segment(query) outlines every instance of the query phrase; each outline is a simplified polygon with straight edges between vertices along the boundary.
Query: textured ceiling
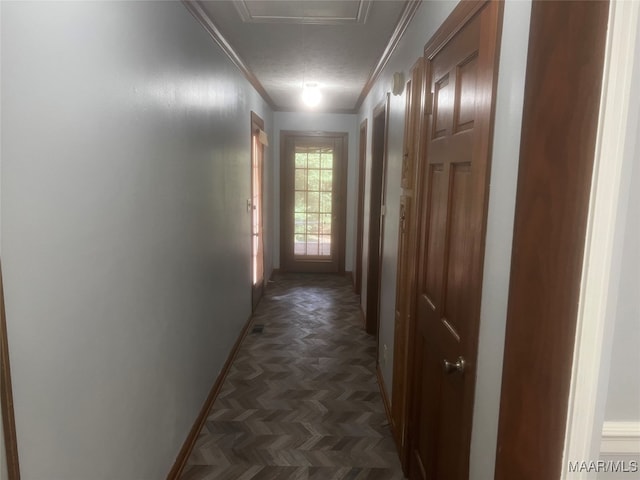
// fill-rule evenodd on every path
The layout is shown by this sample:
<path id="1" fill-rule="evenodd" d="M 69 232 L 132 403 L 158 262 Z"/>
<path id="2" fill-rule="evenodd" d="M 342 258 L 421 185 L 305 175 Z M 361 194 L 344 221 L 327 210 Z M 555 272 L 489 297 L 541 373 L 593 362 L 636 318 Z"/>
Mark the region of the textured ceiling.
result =
<path id="1" fill-rule="evenodd" d="M 407 1 L 321 0 L 249 0 L 231 1 L 215 0 L 197 2 L 203 12 L 244 64 L 249 72 L 256 77 L 277 110 L 294 111 L 309 109 L 302 104 L 300 96 L 305 83 L 316 83 L 324 97 L 317 111 L 353 111 L 357 106 L 358 99 L 384 53 L 407 5 Z"/>

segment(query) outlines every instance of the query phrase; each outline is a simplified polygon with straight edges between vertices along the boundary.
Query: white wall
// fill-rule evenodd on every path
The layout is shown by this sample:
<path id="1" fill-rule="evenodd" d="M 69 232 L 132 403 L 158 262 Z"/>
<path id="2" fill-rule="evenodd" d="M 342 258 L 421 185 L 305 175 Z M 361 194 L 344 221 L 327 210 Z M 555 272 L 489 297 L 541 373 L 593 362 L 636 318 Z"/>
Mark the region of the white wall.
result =
<path id="1" fill-rule="evenodd" d="M 348 132 L 348 139 L 347 197 L 346 214 L 346 238 L 345 271 L 353 271 L 356 220 L 357 184 L 357 166 L 358 162 L 357 151 L 359 132 L 356 115 L 303 112 L 274 112 L 273 154 L 274 164 L 274 178 L 273 185 L 274 199 L 272 215 L 274 219 L 273 240 L 273 264 L 276 269 L 280 266 L 280 131 Z"/>
<path id="2" fill-rule="evenodd" d="M 513 0 L 505 4 L 497 96 L 484 271 L 474 416 L 470 460 L 470 480 L 491 480 L 494 475 L 503 350 L 516 187 L 529 26 L 531 2 Z M 400 175 L 405 100 L 403 96 L 391 98 L 389 136 L 387 188 L 387 212 L 385 228 L 382 270 L 380 336 L 380 349 L 388 346 L 388 362 L 381 365 L 388 392 L 392 383 L 394 316 L 397 252 L 397 228 L 399 212 Z M 383 99 L 391 84 L 391 77 L 394 71 L 403 71 L 408 79 L 410 68 L 421 54 L 427 41 L 453 9 L 457 3 L 433 1 L 422 4 L 394 55 L 362 106 L 360 120 L 368 118 L 371 126 L 372 109 Z M 368 210 L 370 181 L 368 177 L 364 209 Z M 362 293 L 365 306 L 366 292 Z M 369 131 L 368 152 L 371 140 Z M 369 231 L 365 225 L 365 236 Z"/>
<path id="3" fill-rule="evenodd" d="M 250 217 L 245 207 L 250 187 L 250 109 L 263 116 L 271 134 L 272 116 L 264 102 L 179 2 L 118 2 L 2 3 L 2 211 L 1 240 L 21 477 L 28 480 L 148 480 L 165 478 L 240 330 L 250 314 Z"/>

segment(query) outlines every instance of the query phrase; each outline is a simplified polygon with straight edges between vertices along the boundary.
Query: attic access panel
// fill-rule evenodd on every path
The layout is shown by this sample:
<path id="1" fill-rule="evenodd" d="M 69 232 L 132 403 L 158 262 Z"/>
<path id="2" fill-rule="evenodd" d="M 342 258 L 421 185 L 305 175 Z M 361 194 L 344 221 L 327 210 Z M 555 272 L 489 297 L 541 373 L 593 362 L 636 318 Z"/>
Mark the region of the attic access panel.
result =
<path id="1" fill-rule="evenodd" d="M 289 0 L 275 1 L 253 0 L 241 0 L 233 3 L 244 23 L 301 23 L 325 25 L 359 23 L 365 23 L 372 0 L 349 1 L 335 0 L 330 1 L 322 0 Z"/>

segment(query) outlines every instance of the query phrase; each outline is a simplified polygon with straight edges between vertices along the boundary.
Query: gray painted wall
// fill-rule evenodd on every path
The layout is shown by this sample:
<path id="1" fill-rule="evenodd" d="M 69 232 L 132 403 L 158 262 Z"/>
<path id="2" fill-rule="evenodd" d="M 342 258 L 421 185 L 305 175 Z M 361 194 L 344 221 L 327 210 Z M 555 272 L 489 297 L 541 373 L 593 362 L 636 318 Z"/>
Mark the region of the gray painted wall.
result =
<path id="1" fill-rule="evenodd" d="M 531 2 L 527 1 L 507 1 L 505 5 L 498 84 L 486 244 L 476 389 L 470 463 L 470 480 L 491 480 L 494 475 L 505 325 L 518 162 Z M 400 176 L 405 100 L 403 96 L 391 97 L 388 152 L 387 203 L 382 270 L 380 338 L 381 367 L 387 391 L 391 391 L 392 379 L 394 316 L 400 187 Z M 453 9 L 456 2 L 425 2 L 421 6 L 394 55 L 364 103 L 359 120 L 368 118 L 370 126 L 372 111 L 390 89 L 393 72 L 402 71 L 408 79 L 410 68 L 421 54 L 430 37 Z M 365 208 L 368 212 L 370 181 L 367 177 Z M 382 358 L 385 344 L 388 350 L 386 364 Z M 366 292 L 363 292 L 363 309 L 366 304 Z M 368 138 L 368 152 L 372 143 Z M 365 225 L 365 236 L 369 230 Z"/>
<path id="2" fill-rule="evenodd" d="M 348 157 L 347 188 L 346 223 L 346 238 L 345 271 L 353 271 L 355 237 L 357 190 L 357 148 L 359 132 L 356 115 L 303 112 L 274 112 L 274 119 L 273 152 L 275 177 L 273 182 L 274 188 L 274 205 L 273 209 L 274 227 L 273 250 L 274 260 L 274 267 L 279 267 L 280 255 L 280 131 L 309 131 L 348 132 Z"/>
<path id="3" fill-rule="evenodd" d="M 164 479 L 250 312 L 250 217 L 246 207 L 250 186 L 250 109 L 263 116 L 271 133 L 273 113 L 179 2 L 111 2 L 23 3 L 2 2 L 2 211 L 1 240 L 18 440 L 23 478 L 33 480 Z M 267 192 L 272 192 L 271 157 L 267 154 Z M 267 275 L 271 269 L 271 255 L 267 256 Z"/>

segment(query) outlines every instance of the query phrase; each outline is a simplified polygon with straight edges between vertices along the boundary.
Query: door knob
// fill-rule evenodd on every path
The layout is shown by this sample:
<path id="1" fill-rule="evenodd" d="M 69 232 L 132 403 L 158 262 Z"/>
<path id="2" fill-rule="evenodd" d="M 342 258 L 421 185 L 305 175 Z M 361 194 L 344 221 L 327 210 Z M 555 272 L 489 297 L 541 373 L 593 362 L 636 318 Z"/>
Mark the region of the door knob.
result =
<path id="1" fill-rule="evenodd" d="M 443 368 L 444 372 L 448 374 L 459 373 L 463 373 L 466 366 L 466 362 L 463 357 L 460 356 L 455 363 L 449 361 L 445 359 L 443 361 Z"/>

